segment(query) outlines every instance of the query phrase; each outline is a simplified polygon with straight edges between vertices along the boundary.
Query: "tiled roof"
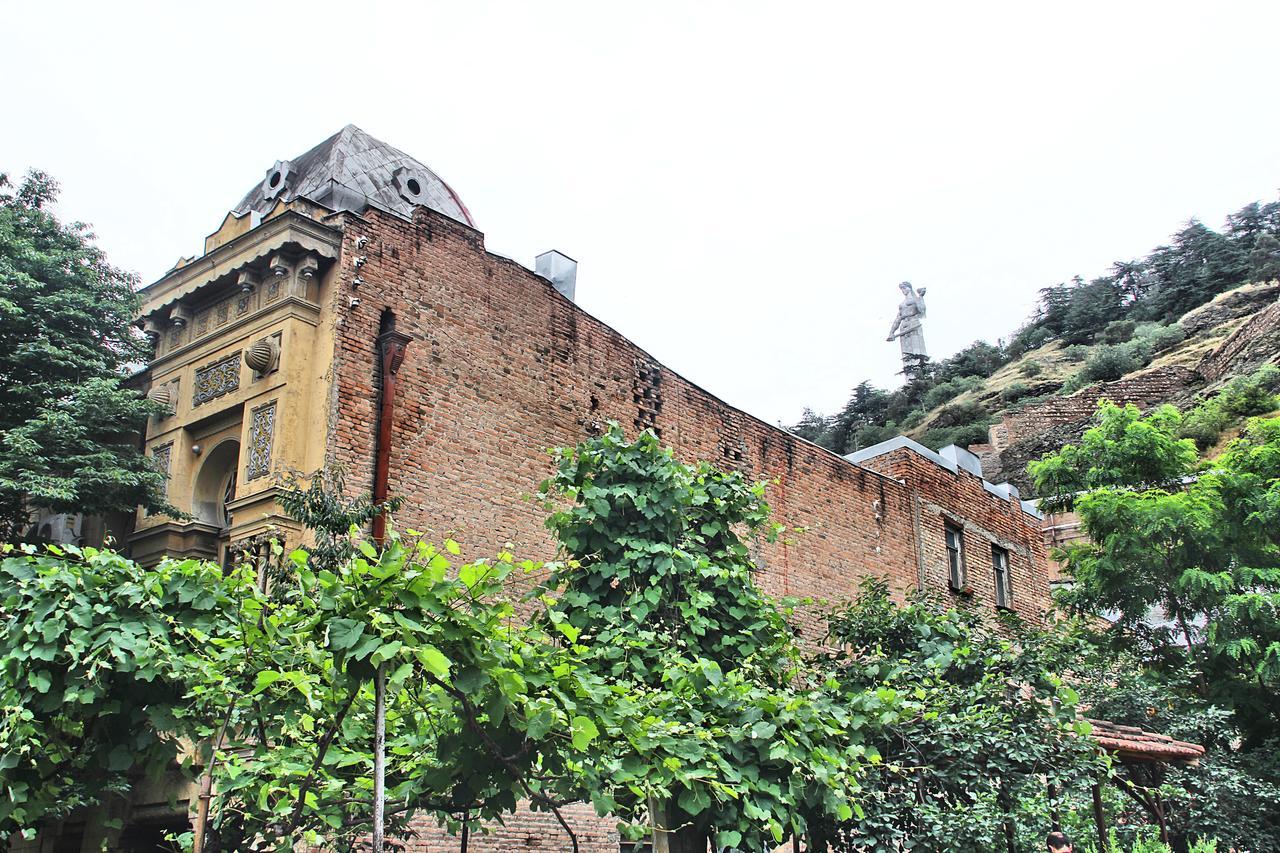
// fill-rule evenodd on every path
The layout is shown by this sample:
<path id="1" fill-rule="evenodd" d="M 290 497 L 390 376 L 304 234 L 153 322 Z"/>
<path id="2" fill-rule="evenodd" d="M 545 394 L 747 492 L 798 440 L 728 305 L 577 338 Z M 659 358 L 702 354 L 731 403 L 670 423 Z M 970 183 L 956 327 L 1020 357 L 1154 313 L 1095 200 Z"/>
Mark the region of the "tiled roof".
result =
<path id="1" fill-rule="evenodd" d="M 1105 750 L 1115 754 L 1123 759 L 1164 762 L 1188 762 L 1204 756 L 1205 750 L 1201 745 L 1176 740 L 1165 735 L 1147 731 L 1137 727 L 1122 725 L 1103 720 L 1087 718 L 1092 727 L 1091 737 Z"/>

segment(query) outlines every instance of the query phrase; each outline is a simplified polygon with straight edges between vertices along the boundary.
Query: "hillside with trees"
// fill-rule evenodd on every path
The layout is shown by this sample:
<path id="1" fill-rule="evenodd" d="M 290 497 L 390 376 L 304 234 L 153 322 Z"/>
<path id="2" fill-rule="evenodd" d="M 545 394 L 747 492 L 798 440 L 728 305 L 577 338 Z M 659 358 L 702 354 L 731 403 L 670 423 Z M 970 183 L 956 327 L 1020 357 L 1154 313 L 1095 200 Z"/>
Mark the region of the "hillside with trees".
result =
<path id="1" fill-rule="evenodd" d="M 1144 258 L 1114 262 L 1107 274 L 1087 281 L 1079 277 L 1041 290 L 1035 314 L 1009 337 L 992 344 L 980 339 L 949 358 L 924 364 L 900 389 L 889 391 L 861 381 L 842 410 L 826 416 L 808 409 L 790 431 L 843 455 L 903 433 L 934 449 L 952 443 L 964 446 L 986 443 L 990 426 L 1006 414 L 1027 410 L 1056 396 L 1069 395 L 1096 383 L 1115 381 L 1153 367 L 1195 364 L 1280 293 L 1280 216 L 1280 201 L 1250 203 L 1229 217 L 1219 232 L 1194 219 Z M 1188 409 L 1217 392 L 1222 382 L 1191 389 L 1169 401 Z M 1028 483 L 1020 464 L 1012 478 Z M 1263 352 L 1260 360 L 1268 360 L 1276 352 Z M 1058 437 L 1057 445 L 1076 436 Z"/>

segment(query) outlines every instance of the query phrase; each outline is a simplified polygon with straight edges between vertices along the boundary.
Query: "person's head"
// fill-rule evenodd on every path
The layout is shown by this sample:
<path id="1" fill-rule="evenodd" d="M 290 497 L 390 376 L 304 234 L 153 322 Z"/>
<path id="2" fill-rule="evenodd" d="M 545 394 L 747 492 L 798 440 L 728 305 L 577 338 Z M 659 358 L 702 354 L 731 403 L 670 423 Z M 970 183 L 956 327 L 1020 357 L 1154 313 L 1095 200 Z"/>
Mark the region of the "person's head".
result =
<path id="1" fill-rule="evenodd" d="M 1069 838 L 1063 832 L 1050 832 L 1046 838 L 1046 843 L 1049 853 L 1072 853 L 1073 846 Z"/>
<path id="2" fill-rule="evenodd" d="M 906 296 L 914 295 L 914 290 L 910 282 L 904 281 L 899 284 L 899 290 Z"/>

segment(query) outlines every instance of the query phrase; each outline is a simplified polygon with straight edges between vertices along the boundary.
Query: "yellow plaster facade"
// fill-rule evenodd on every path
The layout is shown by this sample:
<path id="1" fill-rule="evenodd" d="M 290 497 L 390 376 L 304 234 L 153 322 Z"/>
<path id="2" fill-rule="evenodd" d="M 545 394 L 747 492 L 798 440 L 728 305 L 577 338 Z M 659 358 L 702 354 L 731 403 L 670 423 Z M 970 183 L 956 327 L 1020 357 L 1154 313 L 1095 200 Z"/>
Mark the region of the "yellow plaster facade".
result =
<path id="1" fill-rule="evenodd" d="M 276 490 L 287 472 L 308 473 L 321 468 L 328 436 L 326 403 L 334 344 L 333 282 L 342 234 L 331 212 L 302 200 L 278 205 L 252 228 L 248 217 L 229 216 L 220 230 L 209 238 L 207 254 L 176 268 L 143 291 L 142 321 L 156 345 L 146 373 L 151 397 L 169 406 L 169 414 L 151 418 L 146 429 L 146 450 L 168 474 L 168 500 L 190 519 L 139 512 L 129 544 L 136 559 L 148 564 L 168 555 L 224 560 L 233 546 L 281 533 L 297 542 L 298 526 L 284 515 L 275 501 Z"/>

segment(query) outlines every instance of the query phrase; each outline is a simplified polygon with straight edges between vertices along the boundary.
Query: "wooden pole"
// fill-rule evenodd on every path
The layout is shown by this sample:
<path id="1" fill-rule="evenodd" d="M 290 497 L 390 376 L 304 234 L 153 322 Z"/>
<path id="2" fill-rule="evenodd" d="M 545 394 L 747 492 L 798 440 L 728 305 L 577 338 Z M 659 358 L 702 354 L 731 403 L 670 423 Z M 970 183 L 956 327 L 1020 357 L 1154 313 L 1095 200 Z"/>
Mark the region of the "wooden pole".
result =
<path id="1" fill-rule="evenodd" d="M 385 795 L 385 676 L 383 664 L 379 664 L 375 671 L 375 736 L 374 759 L 374 797 L 373 808 L 372 853 L 384 853 L 385 848 L 384 829 Z"/>
<path id="2" fill-rule="evenodd" d="M 1105 817 L 1101 794 L 1101 782 L 1099 781 L 1092 786 L 1093 809 L 1099 844 L 1099 853 L 1107 853 L 1107 837 Z"/>

